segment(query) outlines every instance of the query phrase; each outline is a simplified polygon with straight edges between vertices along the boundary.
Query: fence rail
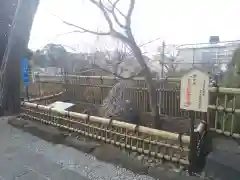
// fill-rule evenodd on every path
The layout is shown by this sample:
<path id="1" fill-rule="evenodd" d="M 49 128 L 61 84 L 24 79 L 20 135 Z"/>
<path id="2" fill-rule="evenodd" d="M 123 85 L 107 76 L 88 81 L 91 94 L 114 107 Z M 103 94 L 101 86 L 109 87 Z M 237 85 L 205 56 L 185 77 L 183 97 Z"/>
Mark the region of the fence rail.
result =
<path id="1" fill-rule="evenodd" d="M 62 98 L 60 97 L 63 96 L 65 92 L 65 90 L 54 94 L 48 95 L 41 97 L 32 98 L 28 100 L 28 102 L 40 104 L 45 105 L 52 103 Z"/>

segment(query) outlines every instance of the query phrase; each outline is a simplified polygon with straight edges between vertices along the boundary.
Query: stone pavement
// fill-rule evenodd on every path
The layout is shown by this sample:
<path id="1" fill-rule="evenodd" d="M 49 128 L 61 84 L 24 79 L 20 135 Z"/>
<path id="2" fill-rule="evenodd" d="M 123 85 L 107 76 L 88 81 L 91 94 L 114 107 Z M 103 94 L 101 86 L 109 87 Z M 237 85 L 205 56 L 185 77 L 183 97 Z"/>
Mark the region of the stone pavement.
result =
<path id="1" fill-rule="evenodd" d="M 85 154 L 70 147 L 67 147 L 63 145 L 55 145 L 38 138 L 13 127 L 7 124 L 7 119 L 0 119 L 0 180 L 66 180 L 96 180 L 119 179 L 130 180 L 134 179 L 145 180 L 145 179 L 154 180 L 151 177 L 143 175 L 137 175 L 123 168 L 120 168 L 110 164 L 98 161 L 92 156 Z"/>
<path id="2" fill-rule="evenodd" d="M 74 179 L 85 180 L 89 179 L 80 174 L 71 170 L 65 167 L 64 164 L 52 161 L 50 157 L 44 156 L 42 150 L 45 146 L 47 148 L 44 150 L 49 150 L 49 156 L 51 154 L 56 157 L 57 155 L 53 147 L 51 147 L 52 145 L 26 133 L 20 131 L 7 125 L 6 120 L 1 119 L 0 122 L 0 180 L 45 180 L 49 179 L 54 180 L 72 180 Z M 58 147 L 60 152 L 61 148 L 62 147 Z"/>
<path id="3" fill-rule="evenodd" d="M 94 157 L 77 150 L 73 148 L 58 144 L 58 145 L 47 142 L 21 130 L 15 128 L 7 123 L 7 119 L 0 118 L 0 180 L 47 180 L 110 180 L 155 180 L 151 176 L 136 174 L 129 170 L 107 163 L 98 160 Z M 179 173 L 167 172 L 161 168 L 151 174 L 155 173 L 160 180 L 197 180 L 200 178 L 185 176 L 181 176 Z"/>
<path id="4" fill-rule="evenodd" d="M 142 180 L 155 180 L 151 177 L 146 175 L 139 175 L 120 167 L 97 160 L 92 156 L 84 153 L 73 148 L 58 144 L 58 145 L 47 142 L 21 130 L 13 128 L 13 127 L 7 124 L 7 119 L 0 118 L 0 180 L 12 180 L 16 179 L 23 180 L 82 180 L 116 180 L 120 179 L 129 180 L 135 179 Z M 240 170 L 239 165 L 240 159 L 238 147 L 238 144 L 234 143 L 231 141 L 225 141 L 227 142 L 221 143 L 223 147 L 217 147 L 222 151 L 216 151 L 209 157 L 205 171 L 211 171 L 210 174 L 213 172 L 222 180 L 228 179 L 233 180 L 238 180 L 240 176 Z M 196 177 L 182 176 L 178 175 L 175 173 L 159 169 L 154 173 L 157 173 L 161 180 L 198 180 L 201 179 Z M 229 156 L 229 146 L 231 151 L 234 151 L 235 156 Z"/>
<path id="5" fill-rule="evenodd" d="M 215 177 L 216 179 L 225 180 L 239 180 L 240 178 L 240 149 L 239 142 L 230 138 L 220 137 L 214 139 L 214 146 L 215 148 L 213 152 L 208 156 L 206 164 L 204 171 L 209 176 Z"/>

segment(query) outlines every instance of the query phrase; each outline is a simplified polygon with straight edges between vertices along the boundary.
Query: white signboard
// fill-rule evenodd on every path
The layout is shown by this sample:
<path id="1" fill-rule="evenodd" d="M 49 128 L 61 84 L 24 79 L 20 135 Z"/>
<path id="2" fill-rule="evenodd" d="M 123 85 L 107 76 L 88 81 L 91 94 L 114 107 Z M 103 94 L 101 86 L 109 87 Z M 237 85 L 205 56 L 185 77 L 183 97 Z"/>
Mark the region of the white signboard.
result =
<path id="1" fill-rule="evenodd" d="M 53 108 L 54 108 L 58 110 L 65 110 L 75 105 L 73 103 L 69 103 L 58 101 L 55 102 L 47 106 Z"/>
<path id="2" fill-rule="evenodd" d="M 209 91 L 208 93 L 209 87 L 209 75 L 197 69 L 193 69 L 193 70 L 184 75 L 181 79 L 180 101 L 180 107 L 181 109 L 197 111 L 203 112 L 207 112 L 209 100 Z"/>

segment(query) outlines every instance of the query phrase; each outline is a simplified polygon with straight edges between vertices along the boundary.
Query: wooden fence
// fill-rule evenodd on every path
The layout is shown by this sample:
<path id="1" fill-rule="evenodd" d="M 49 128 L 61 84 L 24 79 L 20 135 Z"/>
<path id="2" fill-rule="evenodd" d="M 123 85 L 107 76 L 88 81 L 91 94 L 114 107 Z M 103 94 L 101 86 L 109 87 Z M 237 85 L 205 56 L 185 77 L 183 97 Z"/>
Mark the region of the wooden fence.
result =
<path id="1" fill-rule="evenodd" d="M 204 120 L 208 122 L 208 126 L 213 130 L 219 133 L 222 133 L 229 136 L 240 137 L 240 124 L 238 119 L 240 118 L 240 89 L 232 88 L 214 87 L 210 87 L 210 102 L 207 113 L 194 112 L 195 119 Z M 61 76 L 40 76 L 37 81 L 38 83 L 63 84 L 66 89 L 67 96 L 69 100 L 80 103 L 101 104 L 104 99 L 113 85 L 117 83 L 119 79 L 113 77 L 95 76 L 81 76 L 69 75 L 63 79 Z M 175 79 L 166 79 L 155 82 L 158 84 L 158 103 L 161 114 L 173 117 L 188 117 L 190 116 L 189 112 L 180 109 L 179 86 L 179 79 L 173 78 Z M 137 100 L 135 102 L 140 112 L 150 112 L 149 104 L 148 93 L 144 79 L 139 77 L 133 79 L 134 86 L 129 89 L 129 94 Z"/>

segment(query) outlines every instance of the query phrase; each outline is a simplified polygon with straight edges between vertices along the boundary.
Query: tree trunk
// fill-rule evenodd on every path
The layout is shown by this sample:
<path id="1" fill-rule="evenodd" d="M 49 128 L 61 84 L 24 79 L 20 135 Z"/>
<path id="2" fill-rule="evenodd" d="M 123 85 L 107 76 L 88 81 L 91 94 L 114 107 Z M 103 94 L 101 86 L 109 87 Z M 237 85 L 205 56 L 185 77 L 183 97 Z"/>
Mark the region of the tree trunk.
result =
<path id="1" fill-rule="evenodd" d="M 20 62 L 23 57 L 27 55 L 27 51 L 30 33 L 34 16 L 38 5 L 39 0 L 18 0 L 16 11 L 13 22 L 11 27 L 11 31 L 9 36 L 6 50 L 4 54 L 1 70 L 1 74 L 0 99 L 0 104 L 3 111 L 7 111 L 12 114 L 18 114 L 20 111 Z"/>
<path id="2" fill-rule="evenodd" d="M 142 53 L 140 49 L 137 45 L 138 44 L 134 43 L 129 44 L 136 58 L 140 65 L 143 70 L 143 73 L 145 77 L 145 79 L 147 83 L 149 93 L 150 105 L 152 114 L 154 117 L 154 127 L 158 129 L 159 129 L 163 126 L 162 125 L 159 114 L 159 108 L 157 102 L 157 95 L 156 84 L 153 80 L 153 78 L 151 72 L 149 68 L 145 62 L 144 57 L 143 59 Z"/>
<path id="3" fill-rule="evenodd" d="M 8 25 L 11 25 L 14 18 L 14 16 L 16 9 L 17 0 L 1 0 L 0 5 L 0 41 L 0 66 L 1 66 L 4 53 L 6 49 L 9 35 L 10 29 L 11 26 Z"/>

